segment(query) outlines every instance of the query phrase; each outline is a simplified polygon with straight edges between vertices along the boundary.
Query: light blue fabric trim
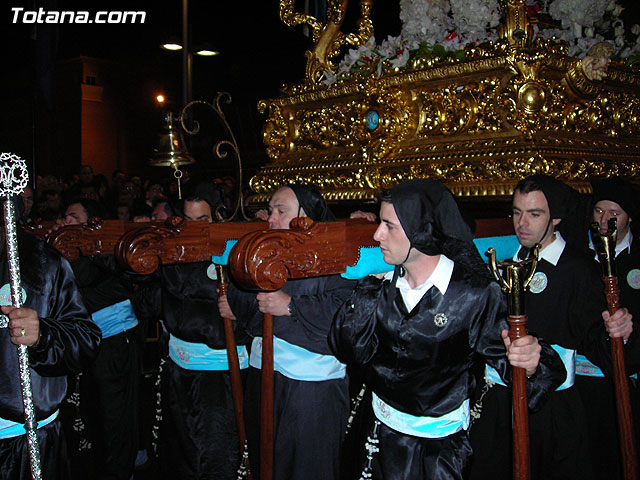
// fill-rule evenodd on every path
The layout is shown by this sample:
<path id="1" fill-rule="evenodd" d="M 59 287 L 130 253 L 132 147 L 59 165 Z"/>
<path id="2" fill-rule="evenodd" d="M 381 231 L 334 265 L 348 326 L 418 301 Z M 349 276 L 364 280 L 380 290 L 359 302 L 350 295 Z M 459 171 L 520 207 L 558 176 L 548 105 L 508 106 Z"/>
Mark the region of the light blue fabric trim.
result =
<path id="1" fill-rule="evenodd" d="M 227 353 L 226 349 L 211 349 L 205 344 L 188 342 L 180 339 L 170 334 L 169 343 L 169 357 L 179 366 L 187 370 L 210 371 L 224 371 L 229 369 Z M 238 357 L 240 368 L 244 369 L 248 367 L 248 352 L 246 346 L 237 346 Z"/>
<path id="2" fill-rule="evenodd" d="M 457 409 L 442 416 L 438 417 L 417 417 L 398 410 L 387 404 L 372 391 L 372 402 L 373 410 L 376 416 L 382 423 L 399 432 L 409 435 L 425 438 L 442 438 L 455 433 L 461 430 L 467 430 L 469 426 L 470 416 L 469 399 L 465 400 Z"/>
<path id="3" fill-rule="evenodd" d="M 606 377 L 605 376 L 601 369 L 597 366 L 592 363 L 583 355 L 577 353 L 576 358 L 576 375 L 579 375 L 600 378 Z M 633 374 L 628 376 L 634 379 L 638 378 L 638 374 Z"/>
<path id="4" fill-rule="evenodd" d="M 11 438 L 19 436 L 26 434 L 26 430 L 23 424 L 17 423 L 6 419 L 0 418 L 0 439 L 4 439 Z M 38 422 L 37 423 L 37 429 L 41 428 L 49 424 L 56 419 L 59 413 L 59 410 L 57 410 L 48 417 Z"/>
<path id="5" fill-rule="evenodd" d="M 130 300 L 126 300 L 104 308 L 91 314 L 93 321 L 98 325 L 102 332 L 102 338 L 108 338 L 133 328 L 138 325 L 138 321 L 133 310 Z"/>
<path id="6" fill-rule="evenodd" d="M 576 374 L 578 375 L 596 377 L 604 377 L 602 370 L 597 366 L 593 364 L 583 355 L 577 353 L 576 358 Z"/>
<path id="7" fill-rule="evenodd" d="M 231 250 L 238 240 L 227 240 L 226 242 L 225 249 L 222 255 L 218 256 L 212 256 L 212 263 L 219 265 L 228 265 L 229 256 Z"/>
<path id="8" fill-rule="evenodd" d="M 517 251 L 520 245 L 516 235 L 511 235 L 507 236 L 500 236 L 476 238 L 473 241 L 481 256 L 486 263 L 489 259 L 485 254 L 489 248 L 494 248 L 496 251 L 496 260 L 500 261 L 513 258 Z"/>
<path id="9" fill-rule="evenodd" d="M 298 346 L 294 345 L 274 336 L 274 347 L 274 369 L 290 379 L 306 381 L 323 381 L 344 378 L 346 373 L 346 365 L 339 362 L 334 356 L 315 353 Z M 255 368 L 261 369 L 262 357 L 262 337 L 254 337 L 251 349 L 250 365 Z"/>
<path id="10" fill-rule="evenodd" d="M 379 247 L 361 247 L 359 253 L 359 259 L 355 266 L 347 266 L 345 273 L 341 274 L 342 277 L 348 279 L 360 279 L 372 274 L 383 273 L 391 271 L 395 268 L 384 261 L 384 256 Z"/>
<path id="11" fill-rule="evenodd" d="M 556 389 L 556 392 L 570 388 L 575 383 L 576 365 L 576 351 L 574 350 L 566 349 L 558 345 L 551 345 L 554 350 L 559 354 L 567 372 L 567 376 L 565 382 Z M 496 370 L 489 365 L 485 365 L 485 379 L 503 386 L 506 386 Z"/>

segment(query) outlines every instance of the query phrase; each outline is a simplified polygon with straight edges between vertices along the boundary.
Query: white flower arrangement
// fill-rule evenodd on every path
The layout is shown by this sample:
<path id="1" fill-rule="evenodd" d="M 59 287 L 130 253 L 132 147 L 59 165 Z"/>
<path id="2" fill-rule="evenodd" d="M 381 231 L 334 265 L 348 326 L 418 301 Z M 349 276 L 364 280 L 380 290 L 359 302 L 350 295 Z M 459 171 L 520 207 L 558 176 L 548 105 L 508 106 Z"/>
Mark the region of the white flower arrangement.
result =
<path id="1" fill-rule="evenodd" d="M 336 74 L 326 71 L 323 82 L 329 86 L 360 71 L 370 71 L 374 65 L 378 77 L 382 74 L 384 64 L 401 69 L 414 57 L 427 56 L 464 58 L 464 48 L 468 45 L 498 40 L 497 29 L 501 15 L 498 0 L 400 0 L 400 18 L 402 22 L 401 34 L 397 37 L 390 36 L 378 46 L 373 37 L 357 49 L 351 49 L 339 64 Z M 640 63 L 640 25 L 634 25 L 627 33 L 620 15 L 623 9 L 615 0 L 526 0 L 527 15 L 545 15 L 555 20 L 555 24 L 544 28 L 534 25 L 534 36 L 546 39 L 552 38 L 566 42 L 569 55 L 583 58 L 593 45 L 606 40 L 615 47 L 614 58 L 624 59 L 631 64 Z"/>

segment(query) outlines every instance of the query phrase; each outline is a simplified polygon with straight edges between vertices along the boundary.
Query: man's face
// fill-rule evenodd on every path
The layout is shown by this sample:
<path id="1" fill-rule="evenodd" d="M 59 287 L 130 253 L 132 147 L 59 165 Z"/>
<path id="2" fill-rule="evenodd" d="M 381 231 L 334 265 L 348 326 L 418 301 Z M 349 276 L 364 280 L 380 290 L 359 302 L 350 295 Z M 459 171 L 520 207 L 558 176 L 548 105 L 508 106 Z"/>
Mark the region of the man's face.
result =
<path id="1" fill-rule="evenodd" d="M 58 193 L 51 195 L 47 195 L 46 200 L 47 208 L 52 211 L 59 211 L 61 202 L 61 199 Z"/>
<path id="2" fill-rule="evenodd" d="M 155 208 L 153 209 L 151 217 L 152 220 L 164 220 L 168 218 L 168 216 L 165 209 L 166 203 L 167 202 L 162 202 L 157 204 Z"/>
<path id="3" fill-rule="evenodd" d="M 80 181 L 84 184 L 89 184 L 93 179 L 93 170 L 91 166 L 83 166 L 80 172 Z"/>
<path id="4" fill-rule="evenodd" d="M 86 211 L 82 205 L 78 203 L 75 203 L 68 206 L 65 213 L 63 220 L 64 225 L 73 225 L 86 224 L 88 220 L 88 215 Z"/>
<path id="5" fill-rule="evenodd" d="M 601 200 L 595 204 L 592 214 L 593 221 L 598 223 L 600 232 L 602 234 L 606 234 L 608 230 L 608 222 L 610 218 L 616 218 L 617 234 L 616 242 L 619 243 L 624 239 L 629 229 L 631 219 L 625 211 L 615 202 L 607 200 Z"/>
<path id="6" fill-rule="evenodd" d="M 184 208 L 184 216 L 187 221 L 206 221 L 210 223 L 212 222 L 212 214 L 211 209 L 208 203 L 204 201 L 185 201 Z"/>
<path id="7" fill-rule="evenodd" d="M 34 199 L 33 198 L 33 191 L 28 185 L 21 193 L 22 201 L 23 199 L 24 211 L 23 216 L 24 218 L 28 217 L 30 213 L 33 206 Z"/>
<path id="8" fill-rule="evenodd" d="M 288 187 L 283 187 L 276 191 L 269 203 L 269 214 L 268 221 L 270 229 L 289 229 L 291 220 L 298 216 L 299 204 L 294 192 Z M 307 217 L 301 208 L 299 217 Z"/>
<path id="9" fill-rule="evenodd" d="M 383 254 L 385 262 L 392 265 L 400 265 L 404 263 L 407 258 L 410 247 L 410 242 L 402 227 L 392 204 L 387 202 L 382 202 L 380 209 L 380 220 L 381 222 L 376 231 L 373 238 L 380 243 L 380 247 Z"/>
<path id="10" fill-rule="evenodd" d="M 545 196 L 542 191 L 532 191 L 528 193 L 523 193 L 516 191 L 513 198 L 512 209 L 512 214 L 514 229 L 520 244 L 524 247 L 531 248 L 537 243 L 541 243 L 543 248 L 550 244 L 554 238 L 553 234 L 554 228 L 561 220 L 555 218 L 547 230 L 550 214 L 548 203 Z"/>

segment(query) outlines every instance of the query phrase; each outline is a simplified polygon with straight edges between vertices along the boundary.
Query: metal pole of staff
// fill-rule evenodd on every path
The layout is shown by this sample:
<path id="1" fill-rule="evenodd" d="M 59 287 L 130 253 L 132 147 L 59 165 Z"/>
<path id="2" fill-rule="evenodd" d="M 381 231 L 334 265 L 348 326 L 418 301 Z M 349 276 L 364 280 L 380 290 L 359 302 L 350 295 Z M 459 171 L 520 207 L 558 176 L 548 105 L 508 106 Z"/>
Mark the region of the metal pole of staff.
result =
<path id="1" fill-rule="evenodd" d="M 6 240 L 6 248 L 9 270 L 12 305 L 17 308 L 22 307 L 22 291 L 16 228 L 15 207 L 12 197 L 21 193 L 28 184 L 28 173 L 25 161 L 13 154 L 3 152 L 0 156 L 0 197 L 4 198 L 3 210 Z M 33 396 L 27 346 L 21 344 L 18 349 L 20 379 L 25 418 L 25 428 L 27 437 L 32 478 L 36 480 L 42 480 L 39 447 L 37 436 L 37 426 L 33 401 Z"/>

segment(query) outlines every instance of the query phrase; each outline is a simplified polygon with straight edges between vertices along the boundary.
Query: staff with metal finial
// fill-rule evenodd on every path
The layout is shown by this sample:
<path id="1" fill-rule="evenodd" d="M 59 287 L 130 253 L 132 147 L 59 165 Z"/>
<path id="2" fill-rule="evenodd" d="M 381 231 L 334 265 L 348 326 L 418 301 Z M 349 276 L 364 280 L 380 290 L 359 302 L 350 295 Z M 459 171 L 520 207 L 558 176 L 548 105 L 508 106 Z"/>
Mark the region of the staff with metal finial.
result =
<path id="1" fill-rule="evenodd" d="M 619 337 L 611 337 L 612 361 L 613 365 L 619 440 L 622 453 L 624 480 L 638 480 L 638 467 L 629 390 L 624 356 L 623 339 Z M 603 274 L 604 290 L 610 315 L 614 314 L 619 308 L 619 292 L 615 261 L 615 250 L 617 235 L 617 218 L 609 218 L 607 234 L 601 234 L 597 222 L 591 224 L 590 228 L 592 241 L 600 262 Z"/>
<path id="2" fill-rule="evenodd" d="M 243 479 L 252 480 L 252 476 L 249 463 L 248 452 L 248 448 L 243 410 L 243 392 L 239 361 L 232 321 L 230 318 L 223 318 L 229 370 L 232 391 L 232 395 L 240 448 L 242 454 L 241 461 L 238 471 L 238 479 Z M 228 289 L 228 275 L 227 270 L 224 265 L 216 264 L 215 267 L 218 279 L 218 288 L 220 296 L 226 296 Z"/>
<path id="3" fill-rule="evenodd" d="M 4 211 L 4 220 L 12 304 L 16 308 L 22 308 L 22 292 L 16 229 L 15 207 L 12 197 L 21 193 L 28 184 L 28 173 L 25 161 L 12 153 L 1 153 L 0 158 L 0 197 L 4 197 L 3 207 Z M 35 418 L 28 351 L 26 345 L 18 345 L 20 379 L 25 417 L 25 427 L 28 443 L 32 479 L 37 480 L 42 479 L 41 472 L 39 446 L 36 433 L 37 425 Z"/>
<path id="4" fill-rule="evenodd" d="M 519 262 L 504 261 L 496 262 L 496 250 L 491 248 L 485 253 L 489 257 L 492 273 L 500 284 L 508 299 L 508 310 L 509 336 L 512 341 L 527 335 L 526 326 L 527 317 L 525 313 L 524 302 L 524 293 L 531 281 L 535 272 L 540 245 L 536 244 L 529 259 Z M 526 372 L 524 368 L 514 367 L 512 382 L 513 422 L 513 480 L 528 480 L 530 476 L 530 461 Z M 503 269 L 506 276 L 500 274 L 500 269 Z"/>

